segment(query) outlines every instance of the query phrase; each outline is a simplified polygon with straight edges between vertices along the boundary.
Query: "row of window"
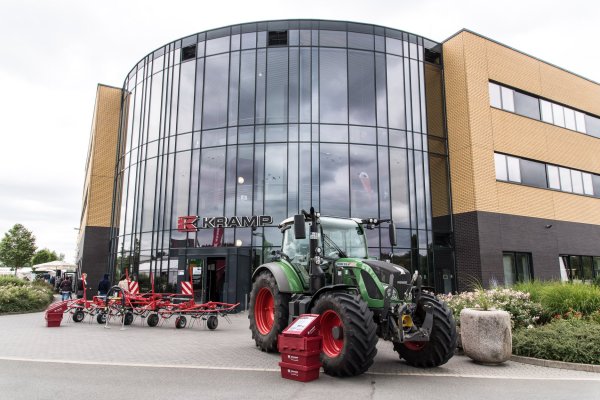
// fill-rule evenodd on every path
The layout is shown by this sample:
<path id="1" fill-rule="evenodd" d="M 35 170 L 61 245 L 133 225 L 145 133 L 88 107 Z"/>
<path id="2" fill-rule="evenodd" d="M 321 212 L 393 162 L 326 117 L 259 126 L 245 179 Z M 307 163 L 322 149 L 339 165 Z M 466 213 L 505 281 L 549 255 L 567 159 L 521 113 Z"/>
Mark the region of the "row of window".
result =
<path id="1" fill-rule="evenodd" d="M 600 118 L 586 114 L 582 112 L 506 87 L 499 85 L 495 83 L 489 82 L 489 93 L 491 106 L 507 111 L 555 125 L 561 127 L 600 138 Z"/>
<path id="2" fill-rule="evenodd" d="M 561 255 L 559 258 L 559 262 L 561 277 L 561 281 L 589 281 L 600 276 L 600 256 L 594 256 L 566 255 Z"/>
<path id="3" fill-rule="evenodd" d="M 495 161 L 496 179 L 502 181 L 518 183 L 541 188 L 545 188 L 559 190 L 565 192 L 591 196 L 600 198 L 600 176 L 586 172 L 530 160 L 520 158 L 498 153 L 494 153 Z"/>

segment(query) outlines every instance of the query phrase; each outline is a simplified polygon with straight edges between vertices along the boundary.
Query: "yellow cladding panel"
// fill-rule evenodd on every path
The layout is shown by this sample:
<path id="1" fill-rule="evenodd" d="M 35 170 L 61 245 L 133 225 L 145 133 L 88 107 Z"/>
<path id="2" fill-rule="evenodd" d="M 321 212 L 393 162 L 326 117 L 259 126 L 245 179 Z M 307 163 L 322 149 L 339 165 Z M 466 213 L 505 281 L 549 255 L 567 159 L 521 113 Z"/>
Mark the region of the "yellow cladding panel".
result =
<path id="1" fill-rule="evenodd" d="M 526 186 L 502 182 L 496 182 L 494 186 L 497 188 L 497 197 L 499 205 L 497 212 L 504 214 L 511 214 L 546 219 L 555 219 L 553 199 L 553 191 L 539 189 Z"/>
<path id="2" fill-rule="evenodd" d="M 541 88 L 540 79 L 539 61 L 493 42 L 477 37 L 478 41 L 486 43 L 489 71 L 489 79 L 493 80 L 533 93 L 539 93 Z"/>
<path id="3" fill-rule="evenodd" d="M 550 99 L 568 106 L 588 112 L 600 117 L 600 85 L 579 77 L 573 75 L 553 66 L 540 62 L 541 80 L 541 87 L 540 96 Z"/>
<path id="4" fill-rule="evenodd" d="M 87 167 L 88 173 L 86 180 L 89 190 L 86 198 L 87 204 L 85 218 L 82 225 L 93 226 L 109 227 L 111 223 L 112 201 L 119 126 L 122 95 L 122 90 L 115 88 L 99 85 L 98 88 L 91 137 L 88 163 Z"/>

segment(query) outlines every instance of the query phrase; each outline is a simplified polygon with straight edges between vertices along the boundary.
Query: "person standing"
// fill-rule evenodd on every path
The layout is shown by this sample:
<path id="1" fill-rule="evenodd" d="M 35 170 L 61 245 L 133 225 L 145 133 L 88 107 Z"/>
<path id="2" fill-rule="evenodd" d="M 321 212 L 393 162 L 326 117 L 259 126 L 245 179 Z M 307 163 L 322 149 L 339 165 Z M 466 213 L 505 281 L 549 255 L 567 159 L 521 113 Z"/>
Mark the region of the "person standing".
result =
<path id="1" fill-rule="evenodd" d="M 118 284 L 118 285 L 122 290 L 124 293 L 128 293 L 129 291 L 129 283 L 126 277 L 126 275 L 122 275 Z"/>
<path id="2" fill-rule="evenodd" d="M 62 296 L 62 301 L 66 301 L 67 299 L 71 299 L 72 283 L 69 277 L 65 277 L 61 282 L 59 288 L 60 291 Z"/>
<path id="3" fill-rule="evenodd" d="M 87 275 L 86 273 L 82 273 L 81 277 L 78 281 L 77 288 L 77 298 L 79 299 L 84 297 L 84 288 L 87 288 Z"/>
<path id="4" fill-rule="evenodd" d="M 104 274 L 104 275 L 103 279 L 99 282 L 98 287 L 98 295 L 102 297 L 106 296 L 110 288 L 109 274 Z"/>

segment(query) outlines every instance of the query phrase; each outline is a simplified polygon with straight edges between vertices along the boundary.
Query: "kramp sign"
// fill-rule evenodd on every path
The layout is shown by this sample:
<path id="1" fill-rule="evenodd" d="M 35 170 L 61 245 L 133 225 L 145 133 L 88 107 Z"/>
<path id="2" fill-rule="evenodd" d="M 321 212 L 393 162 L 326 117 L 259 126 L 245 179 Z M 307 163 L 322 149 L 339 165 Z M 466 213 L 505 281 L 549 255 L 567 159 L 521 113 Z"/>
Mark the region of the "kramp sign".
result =
<path id="1" fill-rule="evenodd" d="M 274 219 L 270 216 L 264 215 L 259 215 L 257 216 L 244 216 L 222 217 L 204 217 L 202 218 L 198 216 L 182 216 L 178 218 L 178 231 L 183 232 L 195 232 L 201 229 L 220 228 L 245 227 L 256 227 L 272 225 Z"/>

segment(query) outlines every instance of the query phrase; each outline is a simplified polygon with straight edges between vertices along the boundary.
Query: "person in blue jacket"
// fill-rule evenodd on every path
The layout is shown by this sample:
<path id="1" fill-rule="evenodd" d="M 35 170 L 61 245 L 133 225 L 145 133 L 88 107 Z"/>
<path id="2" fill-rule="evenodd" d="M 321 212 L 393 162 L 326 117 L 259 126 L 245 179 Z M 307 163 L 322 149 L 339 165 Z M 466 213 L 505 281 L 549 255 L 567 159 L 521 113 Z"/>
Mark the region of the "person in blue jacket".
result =
<path id="1" fill-rule="evenodd" d="M 101 296 L 106 296 L 111 286 L 109 279 L 109 274 L 104 274 L 104 275 L 103 279 L 99 282 L 98 287 L 98 295 Z"/>

